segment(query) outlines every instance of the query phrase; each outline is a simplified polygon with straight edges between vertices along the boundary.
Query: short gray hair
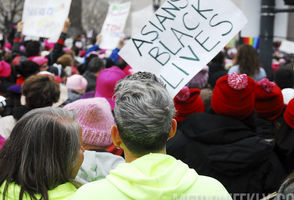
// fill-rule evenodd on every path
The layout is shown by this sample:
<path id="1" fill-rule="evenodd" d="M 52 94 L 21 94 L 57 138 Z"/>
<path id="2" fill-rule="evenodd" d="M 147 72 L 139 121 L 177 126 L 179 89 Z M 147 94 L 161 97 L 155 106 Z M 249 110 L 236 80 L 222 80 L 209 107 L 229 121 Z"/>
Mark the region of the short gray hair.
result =
<path id="1" fill-rule="evenodd" d="M 163 83 L 153 74 L 145 72 L 140 72 L 127 77 L 116 84 L 115 92 L 116 102 L 114 112 L 115 120 L 121 137 L 124 143 L 128 148 L 131 151 L 137 155 L 144 155 L 144 154 L 157 152 L 161 150 L 165 147 L 171 128 L 173 118 L 175 114 L 175 110 L 173 100 L 168 93 Z"/>

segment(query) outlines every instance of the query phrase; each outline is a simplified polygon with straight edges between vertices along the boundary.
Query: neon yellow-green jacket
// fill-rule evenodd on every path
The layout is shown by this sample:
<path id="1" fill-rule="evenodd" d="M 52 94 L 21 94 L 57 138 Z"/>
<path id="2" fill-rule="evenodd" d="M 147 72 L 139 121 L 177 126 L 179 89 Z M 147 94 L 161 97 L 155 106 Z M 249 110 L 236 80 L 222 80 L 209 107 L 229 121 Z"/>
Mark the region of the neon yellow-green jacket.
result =
<path id="1" fill-rule="evenodd" d="M 75 186 L 71 183 L 66 183 L 61 185 L 60 185 L 54 189 L 49 191 L 48 193 L 49 197 L 50 200 L 69 200 L 70 198 L 75 192 L 77 190 Z M 20 189 L 21 189 L 19 185 L 12 183 L 11 183 L 6 194 L 6 200 L 19 200 Z M 0 187 L 0 200 L 2 200 L 5 183 Z M 24 195 L 23 198 L 23 200 L 31 200 L 29 196 L 28 195 Z M 38 198 L 36 199 L 40 199 L 40 195 L 34 195 Z"/>
<path id="2" fill-rule="evenodd" d="M 203 176 L 199 176 L 195 171 L 182 162 L 168 155 L 162 154 L 148 154 L 130 163 L 122 163 L 115 169 L 111 171 L 109 175 L 105 179 L 87 184 L 81 187 L 73 196 L 72 200 L 127 200 L 131 199 L 138 200 L 165 200 L 188 199 L 203 199 L 208 200 L 212 199 L 231 200 L 230 196 L 222 184 L 215 179 Z"/>

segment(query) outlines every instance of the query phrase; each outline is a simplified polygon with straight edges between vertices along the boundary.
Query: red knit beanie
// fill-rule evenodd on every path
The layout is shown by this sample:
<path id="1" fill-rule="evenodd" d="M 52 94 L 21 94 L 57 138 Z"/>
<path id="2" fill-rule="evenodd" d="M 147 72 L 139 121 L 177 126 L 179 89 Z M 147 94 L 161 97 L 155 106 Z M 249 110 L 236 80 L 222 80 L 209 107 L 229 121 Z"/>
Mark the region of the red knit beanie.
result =
<path id="1" fill-rule="evenodd" d="M 211 106 L 217 115 L 218 114 L 230 116 L 240 120 L 243 120 L 250 116 L 254 110 L 255 98 L 254 91 L 256 87 L 256 82 L 245 74 L 239 74 L 233 73 L 219 78 L 213 91 L 211 102 Z"/>
<path id="2" fill-rule="evenodd" d="M 263 119 L 270 120 L 274 120 L 279 117 L 282 113 L 284 108 L 283 96 L 281 90 L 275 83 L 270 81 L 266 78 L 256 83 L 257 87 L 255 91 L 255 109 L 259 117 Z"/>
<path id="3" fill-rule="evenodd" d="M 284 115 L 284 119 L 287 124 L 293 129 L 294 129 L 294 99 L 292 99 L 289 103 L 285 111 Z"/>
<path id="4" fill-rule="evenodd" d="M 194 88 L 189 89 L 189 88 L 185 86 L 178 94 L 174 99 L 175 109 L 176 107 L 177 113 L 175 119 L 179 122 L 183 121 L 187 116 L 191 114 L 200 112 L 204 112 L 204 104 L 200 96 L 200 89 Z"/>

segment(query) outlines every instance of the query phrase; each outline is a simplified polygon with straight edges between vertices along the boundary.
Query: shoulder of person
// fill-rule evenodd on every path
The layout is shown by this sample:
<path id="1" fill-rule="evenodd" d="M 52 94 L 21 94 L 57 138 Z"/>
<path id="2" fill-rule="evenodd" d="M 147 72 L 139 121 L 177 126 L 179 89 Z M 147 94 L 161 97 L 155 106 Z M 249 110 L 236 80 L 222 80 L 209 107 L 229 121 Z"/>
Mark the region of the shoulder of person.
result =
<path id="1" fill-rule="evenodd" d="M 86 184 L 79 188 L 76 192 L 72 197 L 71 200 L 79 200 L 83 199 L 92 200 L 98 200 L 96 199 L 102 200 L 111 199 L 110 196 L 113 191 L 113 186 L 105 179 L 97 181 L 96 181 Z"/>

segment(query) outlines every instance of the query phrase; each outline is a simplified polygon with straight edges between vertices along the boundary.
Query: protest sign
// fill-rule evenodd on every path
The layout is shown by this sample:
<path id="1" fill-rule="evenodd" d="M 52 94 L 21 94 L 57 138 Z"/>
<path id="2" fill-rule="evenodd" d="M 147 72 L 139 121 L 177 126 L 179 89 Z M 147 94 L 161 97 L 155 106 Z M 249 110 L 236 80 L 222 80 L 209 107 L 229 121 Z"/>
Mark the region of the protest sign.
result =
<path id="1" fill-rule="evenodd" d="M 131 2 L 125 2 L 127 3 L 118 4 L 116 3 L 110 4 L 107 16 L 103 25 L 101 33 L 102 35 L 102 41 L 100 47 L 103 49 L 112 49 L 116 48 L 120 39 L 123 35 L 123 33 L 130 9 L 131 5 Z"/>
<path id="2" fill-rule="evenodd" d="M 142 28 L 140 32 L 133 37 L 121 50 L 119 54 L 135 71 L 146 71 L 154 73 L 163 80 L 173 98 L 179 91 L 190 80 L 236 35 L 247 22 L 246 18 L 238 8 L 229 0 L 167 0 L 162 6 Z"/>
<path id="3" fill-rule="evenodd" d="M 280 51 L 291 54 L 294 54 L 294 42 L 289 41 L 287 40 L 283 40 L 279 49 Z"/>
<path id="4" fill-rule="evenodd" d="M 49 38 L 56 38 L 61 34 L 64 23 L 69 13 L 71 2 L 71 0 L 26 0 L 24 6 L 23 15 L 22 19 L 24 23 L 23 32 L 24 35 L 29 36 Z"/>

